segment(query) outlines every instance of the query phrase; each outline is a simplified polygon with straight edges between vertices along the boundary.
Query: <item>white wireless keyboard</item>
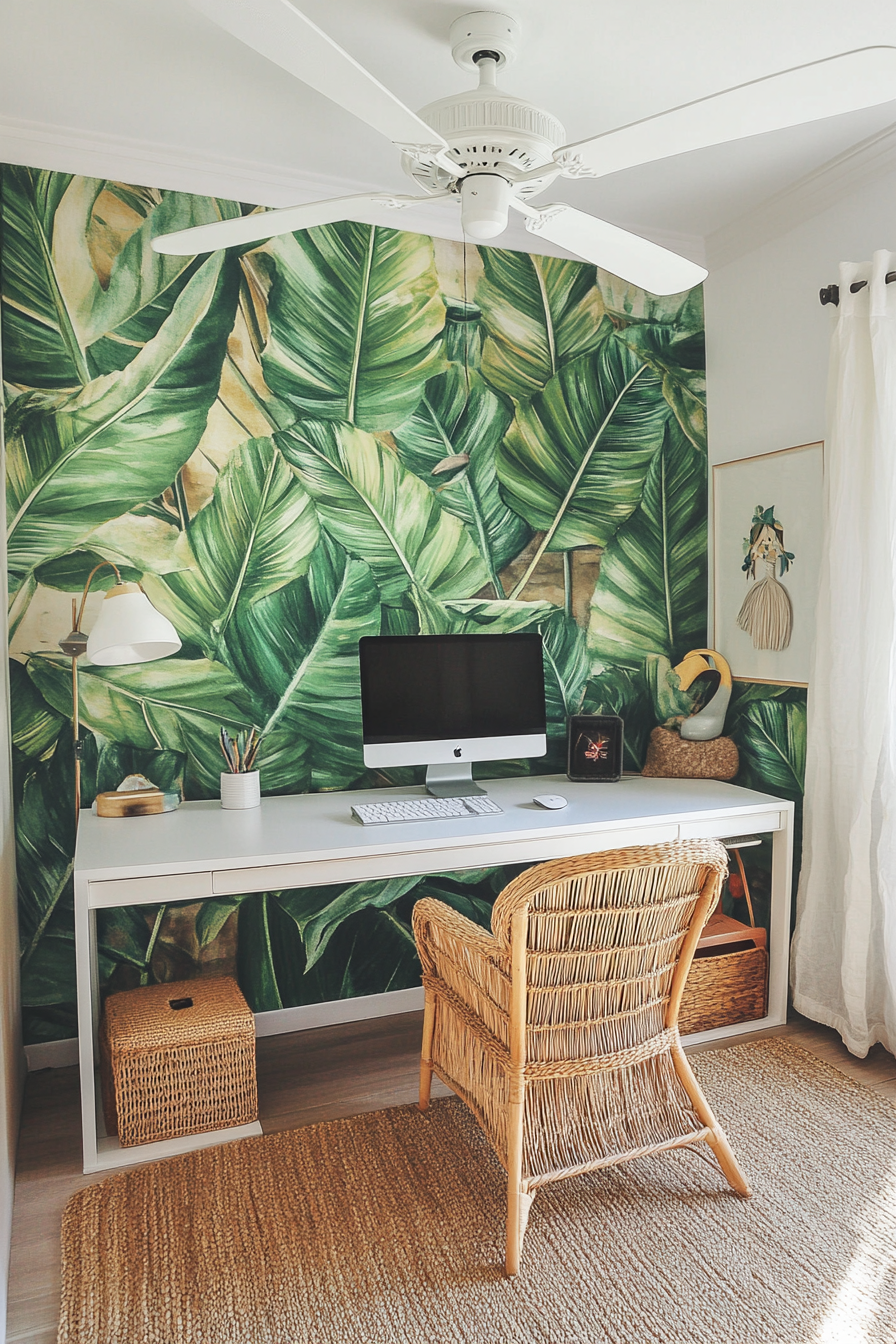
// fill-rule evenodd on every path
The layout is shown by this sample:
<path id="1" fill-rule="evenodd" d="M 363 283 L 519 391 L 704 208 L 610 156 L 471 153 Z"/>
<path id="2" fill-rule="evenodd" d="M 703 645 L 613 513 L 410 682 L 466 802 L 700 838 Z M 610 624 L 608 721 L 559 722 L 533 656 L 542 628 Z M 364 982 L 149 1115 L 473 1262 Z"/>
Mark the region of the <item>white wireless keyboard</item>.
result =
<path id="1" fill-rule="evenodd" d="M 472 815 L 490 815 L 503 813 L 503 809 L 484 794 L 469 797 L 457 798 L 418 797 L 386 800 L 352 805 L 351 811 L 362 824 L 377 824 L 464 817 Z"/>

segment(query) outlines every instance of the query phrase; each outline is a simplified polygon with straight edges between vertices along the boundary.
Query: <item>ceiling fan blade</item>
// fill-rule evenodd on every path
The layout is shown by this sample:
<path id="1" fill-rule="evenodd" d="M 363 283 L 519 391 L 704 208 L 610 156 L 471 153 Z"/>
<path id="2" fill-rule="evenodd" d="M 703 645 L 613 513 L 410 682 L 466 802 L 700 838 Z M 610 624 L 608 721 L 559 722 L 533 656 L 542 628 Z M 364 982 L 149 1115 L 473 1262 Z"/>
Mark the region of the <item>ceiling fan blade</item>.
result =
<path id="1" fill-rule="evenodd" d="M 347 220 L 395 226 L 393 214 L 410 204 L 422 204 L 447 197 L 448 192 L 419 197 L 390 195 L 386 193 L 352 195 L 258 213 L 162 235 L 152 239 L 152 247 L 157 253 L 191 256 L 220 249 L 266 240 L 272 237 L 319 225 Z"/>
<path id="2" fill-rule="evenodd" d="M 191 4 L 214 22 L 247 45 L 350 112 L 400 146 L 424 146 L 435 153 L 448 147 L 443 138 L 410 110 L 370 73 L 288 0 L 190 0 Z"/>
<path id="3" fill-rule="evenodd" d="M 527 207 L 524 211 L 527 231 L 551 241 L 635 285 L 657 295 L 679 293 L 701 283 L 708 273 L 705 268 L 644 238 L 561 203 L 554 203 L 537 210 Z"/>
<path id="4" fill-rule="evenodd" d="M 878 46 L 855 50 L 765 77 L 556 150 L 555 161 L 575 166 L 577 159 L 594 175 L 601 176 L 682 153 L 865 108 L 896 99 L 896 46 Z"/>

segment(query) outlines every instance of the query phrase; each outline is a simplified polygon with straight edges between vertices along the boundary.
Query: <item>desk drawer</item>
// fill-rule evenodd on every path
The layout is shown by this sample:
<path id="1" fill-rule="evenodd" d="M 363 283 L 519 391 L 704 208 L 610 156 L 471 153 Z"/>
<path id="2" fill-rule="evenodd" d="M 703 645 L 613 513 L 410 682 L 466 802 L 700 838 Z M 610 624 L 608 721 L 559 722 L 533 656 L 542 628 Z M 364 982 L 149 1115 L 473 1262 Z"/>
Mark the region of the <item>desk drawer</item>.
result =
<path id="1" fill-rule="evenodd" d="M 776 831 L 781 829 L 781 815 L 779 811 L 770 811 L 765 813 L 700 822 L 690 822 L 680 823 L 679 839 L 716 838 L 731 837 L 756 832 Z"/>
<path id="2" fill-rule="evenodd" d="M 288 888 L 370 880 L 520 863 L 533 864 L 547 860 L 630 846 L 670 841 L 678 838 L 677 824 L 646 826 L 639 825 L 568 835 L 531 835 L 500 840 L 493 837 L 479 841 L 471 836 L 461 845 L 454 843 L 440 847 L 435 844 L 425 850 L 400 851 L 378 855 L 220 870 L 214 874 L 214 895 L 230 895 Z"/>
<path id="3" fill-rule="evenodd" d="M 209 872 L 195 873 L 182 873 L 163 876 L 89 882 L 88 903 L 91 908 L 112 908 L 135 904 L 158 904 L 174 901 L 203 899 L 213 895 L 212 876 Z"/>

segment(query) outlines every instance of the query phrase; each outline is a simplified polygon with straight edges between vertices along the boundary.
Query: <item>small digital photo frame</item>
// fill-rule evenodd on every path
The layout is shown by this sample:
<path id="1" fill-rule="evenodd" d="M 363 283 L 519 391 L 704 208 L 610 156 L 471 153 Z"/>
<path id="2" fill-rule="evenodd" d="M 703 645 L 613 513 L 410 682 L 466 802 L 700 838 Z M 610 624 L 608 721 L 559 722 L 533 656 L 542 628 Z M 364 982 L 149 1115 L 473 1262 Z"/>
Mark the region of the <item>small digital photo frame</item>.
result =
<path id="1" fill-rule="evenodd" d="M 613 715 L 574 715 L 568 719 L 568 752 L 567 773 L 570 780 L 580 782 L 600 781 L 607 782 L 617 782 L 622 776 L 624 723 L 621 717 Z"/>

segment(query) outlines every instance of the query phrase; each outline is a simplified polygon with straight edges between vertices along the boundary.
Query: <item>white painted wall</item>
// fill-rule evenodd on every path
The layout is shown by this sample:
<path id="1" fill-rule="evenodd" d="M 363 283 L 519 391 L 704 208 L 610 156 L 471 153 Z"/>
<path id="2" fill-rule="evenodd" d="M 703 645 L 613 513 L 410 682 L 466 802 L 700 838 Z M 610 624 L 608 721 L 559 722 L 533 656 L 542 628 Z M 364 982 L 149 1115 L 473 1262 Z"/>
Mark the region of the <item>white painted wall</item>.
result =
<path id="1" fill-rule="evenodd" d="M 6 1341 L 7 1294 L 16 1153 L 25 1068 L 21 1031 L 15 842 L 12 796 L 8 661 L 4 655 L 0 677 L 0 1344 Z M 0 594 L 7 592 L 5 507 L 0 503 L 1 536 L 0 541 Z M 0 424 L 0 477 L 6 478 L 5 455 Z M 6 647 L 6 604 L 4 599 L 0 630 Z"/>
<path id="2" fill-rule="evenodd" d="M 829 340 L 838 310 L 819 305 L 818 289 L 837 280 L 840 261 L 866 262 L 880 248 L 896 249 L 896 174 L 870 183 L 829 210 L 711 274 L 705 283 L 709 440 L 711 461 L 722 462 L 823 439 Z"/>

